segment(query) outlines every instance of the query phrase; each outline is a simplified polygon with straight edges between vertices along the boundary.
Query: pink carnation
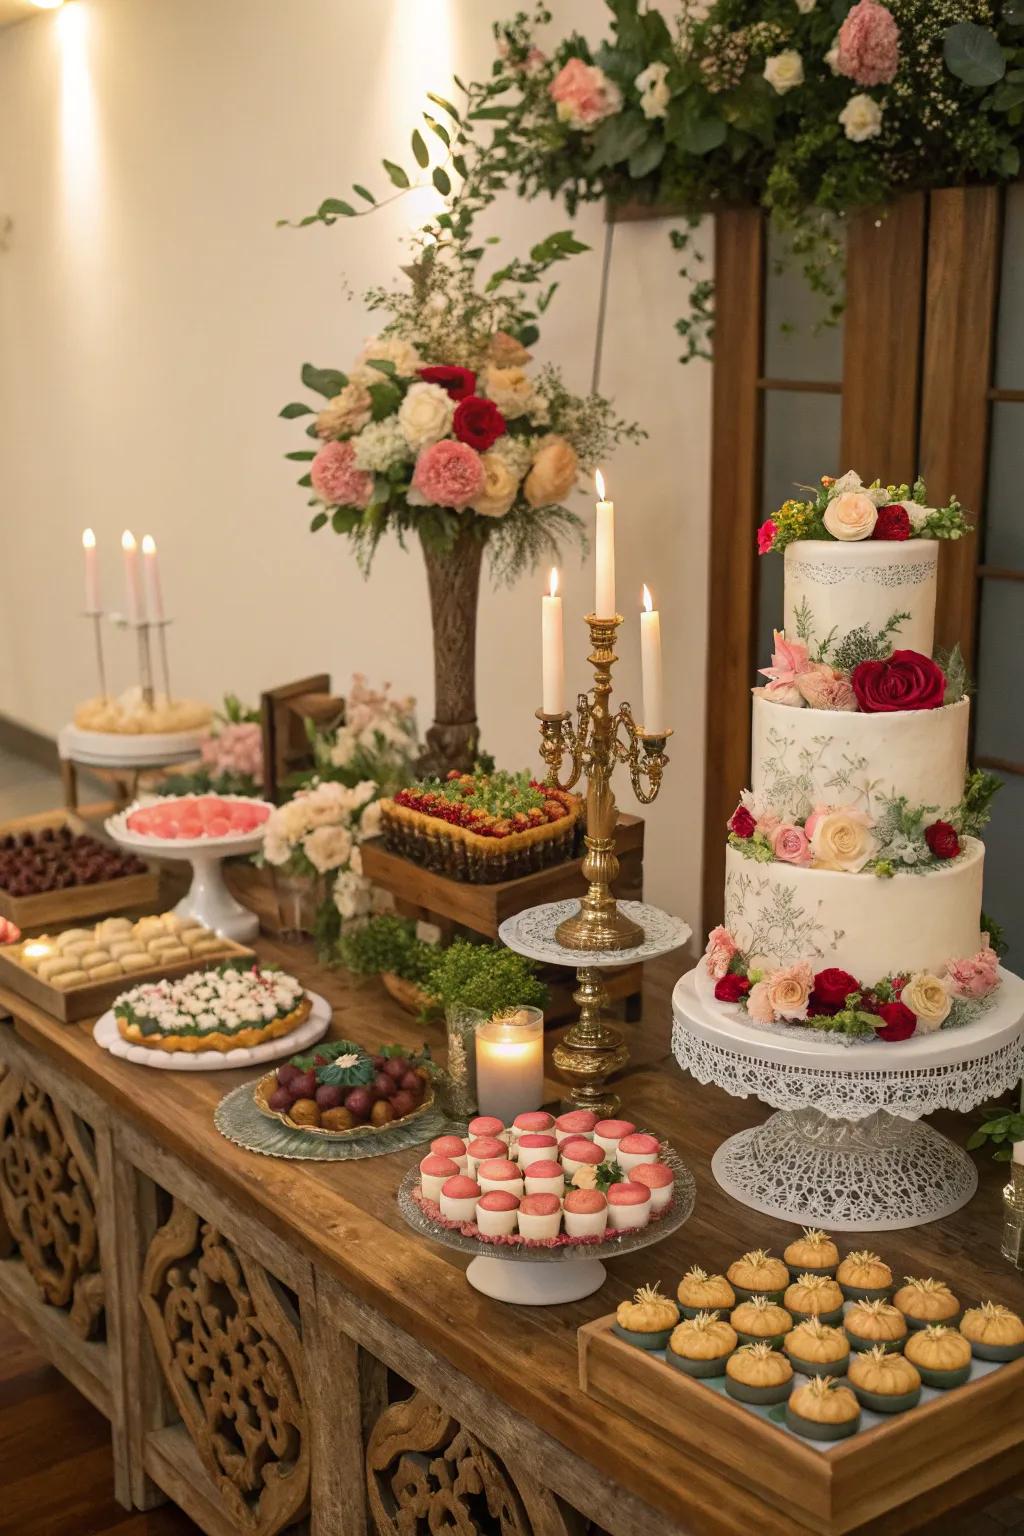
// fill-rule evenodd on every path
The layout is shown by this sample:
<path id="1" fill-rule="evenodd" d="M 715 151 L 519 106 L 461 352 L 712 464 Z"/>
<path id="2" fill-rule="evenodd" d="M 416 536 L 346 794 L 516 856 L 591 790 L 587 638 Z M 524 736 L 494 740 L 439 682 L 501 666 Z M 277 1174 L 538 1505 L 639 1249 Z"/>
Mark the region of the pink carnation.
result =
<path id="1" fill-rule="evenodd" d="M 899 28 L 891 12 L 876 0 L 859 0 L 847 14 L 840 28 L 837 46 L 837 71 L 863 87 L 891 83 L 896 73 L 900 62 Z"/>
<path id="2" fill-rule="evenodd" d="M 225 725 L 217 735 L 212 735 L 203 742 L 201 748 L 201 761 L 216 775 L 231 772 L 261 780 L 263 775 L 262 728 L 258 722 L 238 722 Z"/>
<path id="3" fill-rule="evenodd" d="M 464 508 L 478 496 L 484 487 L 485 471 L 479 454 L 465 443 L 448 440 L 443 440 L 422 449 L 416 462 L 412 483 L 428 503 L 459 509 Z"/>
<path id="4" fill-rule="evenodd" d="M 754 1022 L 766 1024 L 776 1022 L 776 1014 L 769 997 L 769 989 L 767 980 L 762 980 L 754 985 L 747 997 L 746 1002 L 747 1014 Z"/>
<path id="5" fill-rule="evenodd" d="M 738 947 L 731 933 L 724 927 L 719 925 L 710 932 L 705 952 L 705 964 L 708 975 L 717 980 L 726 974 L 733 958 L 738 951 Z"/>
<path id="6" fill-rule="evenodd" d="M 813 664 L 796 681 L 796 686 L 802 698 L 808 706 L 815 709 L 856 712 L 859 707 L 850 682 L 838 671 L 823 664 Z"/>
<path id="7" fill-rule="evenodd" d="M 563 67 L 550 83 L 549 92 L 556 104 L 558 118 L 572 127 L 582 129 L 590 128 L 605 118 L 621 110 L 623 96 L 617 87 L 598 66 L 588 65 L 580 58 L 572 57 Z"/>
<path id="8" fill-rule="evenodd" d="M 776 830 L 772 838 L 772 846 L 775 857 L 781 861 L 802 867 L 809 866 L 812 857 L 809 840 L 804 830 L 792 824 L 783 823 Z"/>
<path id="9" fill-rule="evenodd" d="M 953 995 L 970 999 L 980 999 L 989 994 L 998 984 L 998 955 L 987 943 L 974 956 L 948 962 L 946 969 L 946 978 L 949 990 Z"/>
<path id="10" fill-rule="evenodd" d="M 322 501 L 329 505 L 348 506 L 364 509 L 369 505 L 374 486 L 374 476 L 355 467 L 355 448 L 351 441 L 332 441 L 324 444 L 317 453 L 310 466 L 310 474 L 313 488 Z"/>
<path id="11" fill-rule="evenodd" d="M 757 540 L 758 554 L 763 555 L 770 552 L 777 532 L 777 527 L 771 519 L 767 519 L 758 529 Z"/>

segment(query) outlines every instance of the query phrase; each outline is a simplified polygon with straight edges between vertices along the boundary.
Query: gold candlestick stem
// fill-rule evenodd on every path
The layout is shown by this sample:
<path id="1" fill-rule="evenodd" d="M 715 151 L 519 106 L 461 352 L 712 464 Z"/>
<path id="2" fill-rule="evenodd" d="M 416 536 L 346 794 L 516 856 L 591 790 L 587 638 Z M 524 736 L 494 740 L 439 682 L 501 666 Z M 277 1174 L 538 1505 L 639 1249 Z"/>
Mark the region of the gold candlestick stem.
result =
<path id="1" fill-rule="evenodd" d="M 141 622 L 136 625 L 140 682 L 144 701 L 148 707 L 152 707 L 154 702 L 154 693 L 152 675 L 152 665 L 148 623 Z"/>
<path id="2" fill-rule="evenodd" d="M 100 695 L 104 700 L 108 698 L 108 691 L 106 678 L 101 626 L 103 615 L 101 611 L 95 611 L 88 614 L 93 622 L 94 641 L 100 688 Z"/>

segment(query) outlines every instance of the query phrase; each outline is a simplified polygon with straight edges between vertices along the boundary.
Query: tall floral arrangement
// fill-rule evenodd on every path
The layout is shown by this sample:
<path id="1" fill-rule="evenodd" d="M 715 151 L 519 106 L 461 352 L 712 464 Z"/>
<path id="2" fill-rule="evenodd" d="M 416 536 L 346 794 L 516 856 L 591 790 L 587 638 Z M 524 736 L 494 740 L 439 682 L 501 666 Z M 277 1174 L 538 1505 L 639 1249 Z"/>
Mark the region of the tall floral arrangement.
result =
<path id="1" fill-rule="evenodd" d="M 325 894 L 317 915 L 316 935 L 323 949 L 335 942 L 342 921 L 366 916 L 373 907 L 373 888 L 362 872 L 361 843 L 379 831 L 379 786 L 370 779 L 350 787 L 338 782 L 317 782 L 297 792 L 294 797 L 273 811 L 267 821 L 261 858 L 274 869 L 290 876 L 299 876 L 323 886 Z"/>

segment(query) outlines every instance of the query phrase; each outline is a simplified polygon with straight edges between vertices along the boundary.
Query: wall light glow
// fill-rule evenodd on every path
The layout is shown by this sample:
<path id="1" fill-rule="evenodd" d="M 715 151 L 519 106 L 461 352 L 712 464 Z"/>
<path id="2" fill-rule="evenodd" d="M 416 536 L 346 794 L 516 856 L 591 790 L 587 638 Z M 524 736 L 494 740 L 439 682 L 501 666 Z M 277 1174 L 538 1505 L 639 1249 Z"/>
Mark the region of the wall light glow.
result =
<path id="1" fill-rule="evenodd" d="M 96 103 L 89 56 L 89 8 L 82 0 L 61 7 L 54 24 L 60 67 L 61 165 L 66 210 L 78 221 L 92 225 L 97 217 L 98 144 Z"/>
<path id="2" fill-rule="evenodd" d="M 389 99 L 410 104 L 416 112 L 415 125 L 424 128 L 418 114 L 424 108 L 434 111 L 425 97 L 428 90 L 447 91 L 456 66 L 452 0 L 398 0 L 391 12 L 391 39 L 388 51 Z M 446 199 L 431 185 L 411 189 L 401 201 L 402 216 L 412 233 L 446 207 Z M 424 129 L 425 136 L 430 142 L 432 164 L 437 163 L 443 153 L 441 142 Z"/>

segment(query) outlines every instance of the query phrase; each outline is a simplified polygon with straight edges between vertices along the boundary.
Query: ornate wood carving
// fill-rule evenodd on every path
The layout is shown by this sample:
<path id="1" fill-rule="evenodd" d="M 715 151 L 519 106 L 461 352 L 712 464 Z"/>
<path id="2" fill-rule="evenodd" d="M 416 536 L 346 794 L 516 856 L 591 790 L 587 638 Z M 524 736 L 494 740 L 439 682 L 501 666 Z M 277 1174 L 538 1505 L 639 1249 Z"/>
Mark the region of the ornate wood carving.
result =
<path id="1" fill-rule="evenodd" d="M 390 1405 L 381 1415 L 369 1436 L 366 1458 L 369 1505 L 379 1536 L 509 1536 L 570 1536 L 571 1529 L 556 1498 L 522 1472 L 513 1473 L 489 1449 L 438 1405 L 417 1391 L 410 1399 Z"/>
<path id="2" fill-rule="evenodd" d="M 309 1435 L 303 1404 L 303 1356 L 299 1331 L 291 1311 L 265 1270 L 179 1200 L 175 1200 L 170 1218 L 152 1237 L 143 1272 L 142 1302 L 162 1370 L 175 1405 L 203 1463 L 238 1530 L 256 1536 L 271 1536 L 307 1512 L 309 1499 Z"/>
<path id="3" fill-rule="evenodd" d="M 99 1333 L 104 1315 L 104 1291 L 96 1216 L 97 1180 L 94 1148 L 90 1131 L 72 1112 L 29 1080 L 9 1071 L 0 1081 L 0 1205 L 5 1229 L 48 1305 L 66 1310 L 73 1327 L 85 1339 Z"/>

